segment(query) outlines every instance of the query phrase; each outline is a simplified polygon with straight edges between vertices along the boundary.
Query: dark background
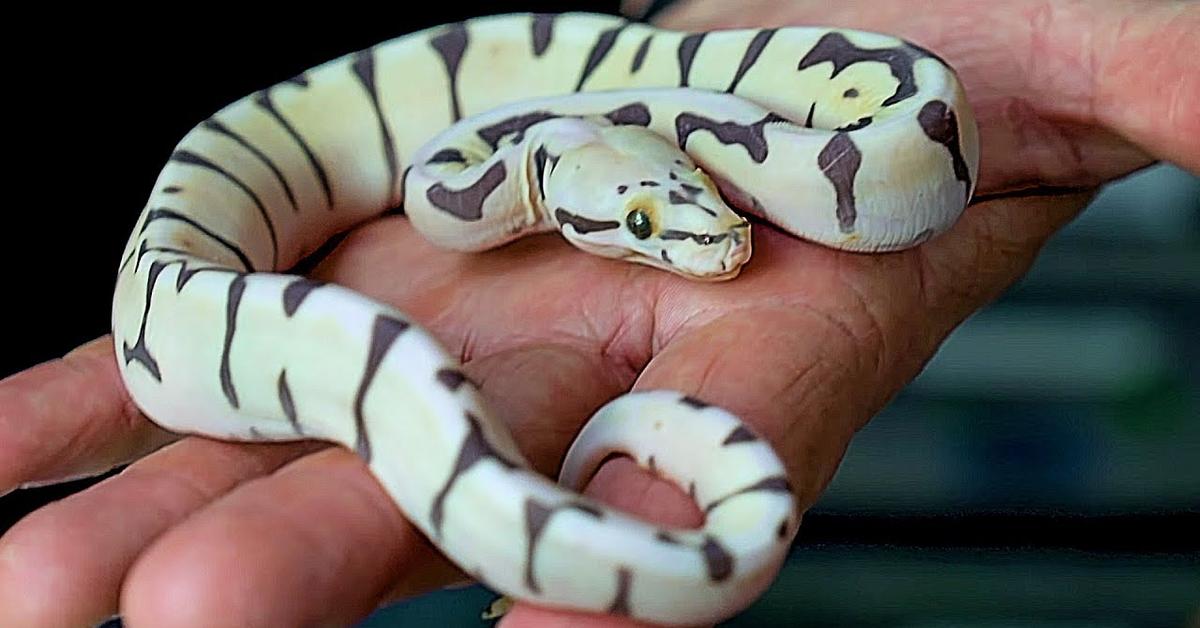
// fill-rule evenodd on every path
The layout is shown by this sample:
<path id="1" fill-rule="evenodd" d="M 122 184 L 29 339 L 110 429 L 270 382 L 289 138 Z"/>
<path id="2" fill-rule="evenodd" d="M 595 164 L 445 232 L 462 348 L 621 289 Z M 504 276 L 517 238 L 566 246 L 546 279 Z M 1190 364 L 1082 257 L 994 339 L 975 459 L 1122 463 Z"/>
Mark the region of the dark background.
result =
<path id="1" fill-rule="evenodd" d="M 895 625 L 1182 626 L 1200 605 L 1200 333 L 1200 180 L 1170 167 L 1158 167 L 1113 187 L 1052 243 L 1026 279 L 957 332 L 919 378 L 857 438 L 828 494 L 807 517 L 792 557 L 773 590 L 735 625 Z M 10 60 L 9 105 L 16 108 L 6 128 L 10 160 L 0 265 L 5 271 L 0 307 L 8 333 L 0 355 L 0 377 L 54 357 L 107 331 L 112 283 L 122 246 L 160 168 L 177 140 L 192 126 L 228 102 L 321 62 L 411 30 L 472 15 L 472 11 L 448 8 L 418 18 L 399 9 L 230 18 L 214 8 L 176 16 L 94 11 L 27 21 L 40 41 Z M 380 612 L 370 624 L 439 622 L 472 626 L 485 593 L 477 589 L 433 596 Z M 79 482 L 0 497 L 0 531 L 34 507 L 88 484 Z M 616 2 L 492 2 L 486 11 L 581 9 L 615 12 Z M 50 279 L 56 267 L 71 269 L 70 292 Z"/>

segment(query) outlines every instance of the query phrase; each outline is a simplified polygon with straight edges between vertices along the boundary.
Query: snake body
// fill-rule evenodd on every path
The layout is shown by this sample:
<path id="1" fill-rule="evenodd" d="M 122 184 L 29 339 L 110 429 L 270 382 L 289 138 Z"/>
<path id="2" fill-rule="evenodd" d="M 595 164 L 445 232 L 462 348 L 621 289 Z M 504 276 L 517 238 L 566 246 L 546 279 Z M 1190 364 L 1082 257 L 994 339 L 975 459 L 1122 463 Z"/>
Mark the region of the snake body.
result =
<path id="1" fill-rule="evenodd" d="M 725 200 L 805 239 L 852 251 L 887 251 L 913 246 L 951 226 L 971 196 L 979 159 L 974 121 L 953 71 L 930 51 L 885 35 L 813 27 L 678 33 L 603 15 L 499 15 L 427 29 L 345 56 L 233 103 L 194 128 L 179 143 L 158 179 L 121 259 L 113 305 L 113 331 L 122 378 L 137 406 L 168 430 L 241 440 L 327 439 L 355 450 L 408 519 L 465 572 L 507 595 L 552 606 L 601 611 L 672 624 L 718 621 L 749 605 L 773 579 L 800 522 L 784 466 L 767 443 L 728 412 L 674 391 L 625 394 L 599 410 L 571 447 L 557 484 L 531 471 L 505 427 L 487 411 L 473 384 L 435 339 L 395 309 L 345 288 L 283 273 L 334 235 L 400 206 L 417 229 L 438 245 L 479 251 L 534 232 L 555 230 L 586 251 L 708 280 L 731 279 L 750 256 L 750 227 Z M 618 451 L 687 488 L 707 515 L 701 529 L 671 529 L 642 522 L 576 493 L 606 456 Z"/>

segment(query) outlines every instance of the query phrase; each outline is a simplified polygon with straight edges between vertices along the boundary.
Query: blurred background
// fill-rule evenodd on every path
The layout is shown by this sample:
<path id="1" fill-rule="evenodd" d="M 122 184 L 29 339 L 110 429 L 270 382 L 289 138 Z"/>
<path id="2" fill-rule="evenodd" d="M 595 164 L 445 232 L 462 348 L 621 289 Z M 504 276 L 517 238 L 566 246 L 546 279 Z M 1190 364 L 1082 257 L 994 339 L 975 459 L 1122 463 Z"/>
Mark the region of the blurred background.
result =
<path id="1" fill-rule="evenodd" d="M 1164 164 L 1110 186 L 1084 215 L 1055 238 L 1023 281 L 956 331 L 920 377 L 856 437 L 832 486 L 807 517 L 783 574 L 765 597 L 728 626 L 839 626 L 1100 628 L 1200 626 L 1200 248 L 1200 179 Z M 162 161 L 186 130 L 225 103 L 327 59 L 427 25 L 468 17 L 469 7 L 416 16 L 394 8 L 369 20 L 350 14 L 314 20 L 179 21 L 166 28 L 145 28 L 114 11 L 78 14 L 75 26 L 57 24 L 47 38 L 83 56 L 69 71 L 24 64 L 16 70 L 29 110 L 53 123 L 26 132 L 18 182 L 52 200 L 38 205 L 10 204 L 5 246 L 0 251 L 6 289 L 0 299 L 8 329 L 17 329 L 0 353 L 0 377 L 54 357 L 108 330 L 108 298 L 120 249 Z M 426 596 L 379 611 L 362 626 L 481 626 L 479 614 L 494 596 L 480 587 Z M 0 533 L 36 506 L 91 484 L 86 481 L 14 493 L 0 498 Z M 616 2 L 489 3 L 487 12 L 578 9 L 615 12 Z M 28 262 L 63 259 L 83 288 L 68 294 L 46 281 Z M 87 149 L 116 145 L 128 152 L 119 160 L 87 160 Z M 64 161 L 88 164 L 63 181 L 56 168 Z M 53 233 L 53 243 L 19 237 L 26 229 Z M 66 313 L 71 323 L 47 326 L 50 313 Z"/>

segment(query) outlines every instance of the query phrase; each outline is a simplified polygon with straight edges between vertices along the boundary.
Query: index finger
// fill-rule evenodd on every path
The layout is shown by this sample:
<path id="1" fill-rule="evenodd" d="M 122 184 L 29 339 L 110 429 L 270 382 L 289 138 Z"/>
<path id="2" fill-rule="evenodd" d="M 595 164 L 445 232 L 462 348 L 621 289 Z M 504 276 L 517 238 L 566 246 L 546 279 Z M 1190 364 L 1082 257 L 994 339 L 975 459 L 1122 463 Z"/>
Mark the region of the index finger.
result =
<path id="1" fill-rule="evenodd" d="M 19 487 L 67 480 L 72 478 L 98 474 L 145 454 L 173 440 L 175 436 L 151 423 L 133 405 L 119 377 L 112 338 L 107 335 L 80 346 L 61 358 L 35 366 L 0 381 L 0 495 Z"/>

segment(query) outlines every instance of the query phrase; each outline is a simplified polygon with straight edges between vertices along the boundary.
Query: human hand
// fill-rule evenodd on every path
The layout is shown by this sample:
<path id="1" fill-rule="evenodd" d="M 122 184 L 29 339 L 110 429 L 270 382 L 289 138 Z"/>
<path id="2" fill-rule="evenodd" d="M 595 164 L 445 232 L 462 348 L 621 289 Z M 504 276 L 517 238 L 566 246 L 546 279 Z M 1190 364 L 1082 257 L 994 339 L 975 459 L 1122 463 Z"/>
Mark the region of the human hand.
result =
<path id="1" fill-rule="evenodd" d="M 465 256 L 432 249 L 399 218 L 383 220 L 356 231 L 315 273 L 398 305 L 466 358 L 466 368 L 541 472 L 552 472 L 571 437 L 594 407 L 632 387 L 682 389 L 743 415 L 781 450 L 803 506 L 809 506 L 829 480 L 852 433 L 912 377 L 956 323 L 998 294 L 1025 270 L 1043 241 L 1084 205 L 1088 192 L 993 199 L 973 206 L 952 232 L 913 251 L 883 257 L 834 253 L 759 227 L 754 260 L 735 283 L 703 285 L 581 254 L 554 237 L 536 237 L 488 254 Z M 313 445 L 236 445 L 189 437 L 138 462 L 121 475 L 32 515 L 0 542 L 0 625 L 75 625 L 121 610 L 132 625 L 298 625 L 351 622 L 384 600 L 440 584 L 453 574 L 395 509 L 356 457 L 338 448 L 311 453 Z M 127 403 L 107 338 L 90 344 L 68 359 L 28 371 L 0 384 L 0 488 L 99 468 L 145 450 L 158 434 Z M 1075 154 L 1034 118 L 1012 121 L 974 98 L 974 80 L 998 66 L 1010 51 L 997 52 L 989 64 L 952 53 L 955 40 L 931 41 L 906 18 L 886 28 L 942 51 L 964 76 L 983 129 L 984 161 L 980 192 L 984 197 L 1027 185 L 1088 187 L 1140 165 L 1188 149 L 1165 132 L 1159 145 L 1141 138 L 1143 150 L 1117 141 L 1105 122 L 1077 121 L 1082 155 L 1110 146 L 1123 166 L 1065 173 L 1050 156 L 1034 168 L 1015 146 L 1034 154 Z M 591 493 L 651 517 L 680 524 L 697 523 L 700 515 L 681 492 L 622 461 L 613 461 L 592 481 Z M 578 625 L 579 618 L 518 606 L 507 620 L 514 625 Z M 1177 131 L 1197 128 L 1194 116 L 1174 123 Z M 393 278 L 378 268 L 402 269 Z"/>

